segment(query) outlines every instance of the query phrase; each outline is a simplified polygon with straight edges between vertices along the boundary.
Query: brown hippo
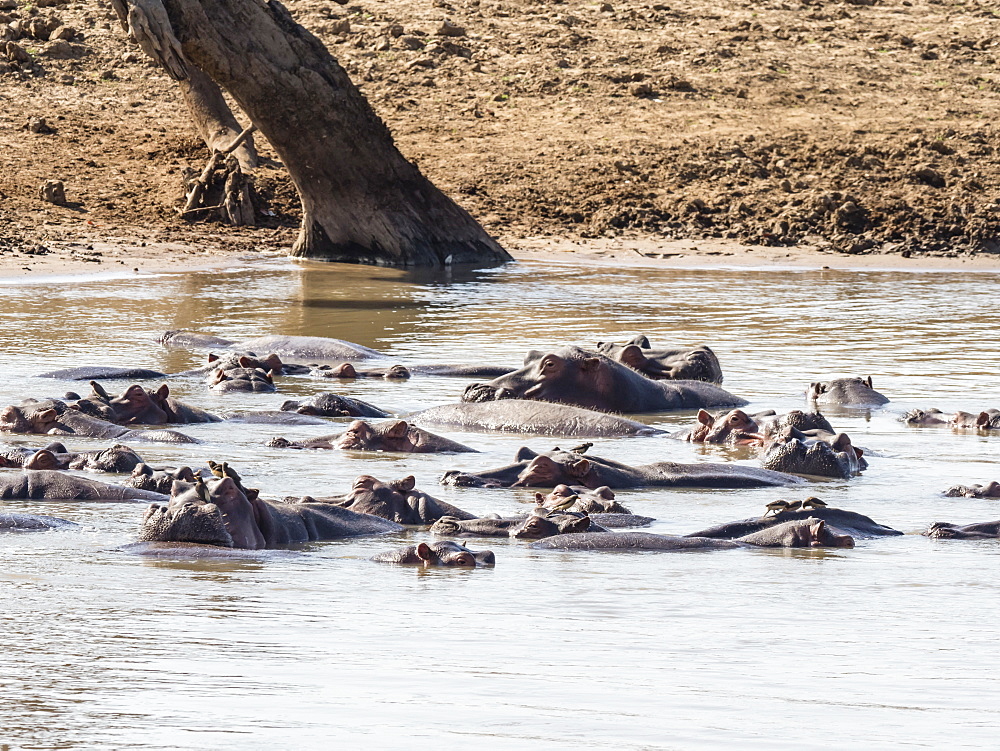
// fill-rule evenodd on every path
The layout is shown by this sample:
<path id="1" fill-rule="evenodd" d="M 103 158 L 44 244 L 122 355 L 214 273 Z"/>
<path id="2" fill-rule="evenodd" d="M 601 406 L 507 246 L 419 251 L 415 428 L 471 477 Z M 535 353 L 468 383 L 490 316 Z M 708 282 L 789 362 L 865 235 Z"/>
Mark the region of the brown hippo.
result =
<path id="1" fill-rule="evenodd" d="M 415 479 L 412 475 L 398 480 L 385 483 L 371 476 L 363 475 L 356 479 L 350 492 L 342 496 L 318 501 L 329 503 L 361 513 L 377 516 L 403 525 L 429 525 L 446 516 L 462 520 L 474 519 L 474 515 L 415 489 Z"/>
<path id="2" fill-rule="evenodd" d="M 868 467 L 863 457 L 863 450 L 854 446 L 846 433 L 830 434 L 807 435 L 793 428 L 788 428 L 780 434 L 770 439 L 761 461 L 762 468 L 794 474 L 842 479 L 849 479 Z"/>
<path id="3" fill-rule="evenodd" d="M 212 372 L 207 380 L 210 389 L 218 393 L 231 393 L 235 392 L 248 393 L 273 393 L 277 391 L 274 381 L 275 372 L 253 367 L 242 366 L 227 369 L 219 368 Z"/>
<path id="4" fill-rule="evenodd" d="M 974 429 L 987 430 L 1000 429 L 1000 410 L 991 408 L 977 413 L 972 413 L 961 411 L 950 414 L 944 413 L 937 409 L 921 410 L 917 409 L 907 412 L 902 419 L 907 425 L 920 427 L 931 426 L 947 426 L 958 429 Z"/>
<path id="5" fill-rule="evenodd" d="M 138 380 L 162 379 L 168 376 L 163 373 L 149 369 L 134 367 L 95 366 L 78 366 L 39 374 L 34 377 L 50 378 L 64 380 Z"/>
<path id="6" fill-rule="evenodd" d="M 934 522 L 923 534 L 928 537 L 939 539 L 1000 539 L 1000 520 L 990 522 L 976 523 L 965 525 L 958 525 L 942 522 Z"/>
<path id="7" fill-rule="evenodd" d="M 653 350 L 647 337 L 642 334 L 623 344 L 604 342 L 597 342 L 597 352 L 632 368 L 647 377 L 656 380 L 696 380 L 719 384 L 723 382 L 723 374 L 717 357 L 709 347 L 703 345 L 689 349 L 663 350 Z"/>
<path id="8" fill-rule="evenodd" d="M 807 398 L 809 402 L 819 405 L 859 408 L 877 408 L 886 404 L 891 400 L 873 389 L 871 375 L 864 378 L 842 378 L 824 382 L 815 382 L 810 384 L 807 393 Z"/>
<path id="9" fill-rule="evenodd" d="M 410 378 L 410 371 L 404 366 L 398 364 L 383 368 L 356 369 L 353 364 L 345 362 L 335 366 L 322 365 L 312 371 L 311 375 L 322 378 L 331 379 L 339 379 L 378 378 L 386 380 L 405 380 Z"/>
<path id="10" fill-rule="evenodd" d="M 282 411 L 293 412 L 303 415 L 335 417 L 371 417 L 378 418 L 389 417 L 390 413 L 364 401 L 327 392 L 307 399 L 286 401 L 279 407 Z"/>
<path id="11" fill-rule="evenodd" d="M 112 397 L 97 381 L 91 381 L 92 394 L 67 406 L 89 415 L 120 425 L 141 424 L 152 425 L 220 422 L 221 418 L 202 409 L 185 404 L 171 397 L 168 385 L 163 383 L 157 390 L 147 390 L 137 383 L 130 386 L 120 396 Z"/>
<path id="12" fill-rule="evenodd" d="M 116 444 L 106 449 L 83 452 L 69 452 L 62 443 L 54 442 L 40 449 L 21 447 L 13 447 L 0 452 L 0 466 L 33 470 L 42 469 L 66 469 L 117 473 L 132 472 L 137 465 L 142 464 L 142 458 L 128 447 L 120 444 Z"/>
<path id="13" fill-rule="evenodd" d="M 52 435 L 71 435 L 134 442 L 199 443 L 197 439 L 172 430 L 142 430 L 130 429 L 108 421 L 87 415 L 59 400 L 46 400 L 40 401 L 29 399 L 18 405 L 11 405 L 0 410 L 0 432 Z"/>
<path id="14" fill-rule="evenodd" d="M 429 453 L 450 452 L 459 453 L 476 452 L 476 450 L 446 438 L 413 426 L 402 420 L 397 420 L 375 424 L 355 419 L 344 433 L 310 439 L 299 443 L 291 442 L 281 438 L 271 439 L 267 444 L 272 447 L 306 449 L 333 449 L 409 453 Z"/>
<path id="15" fill-rule="evenodd" d="M 796 510 L 787 511 L 782 510 L 772 515 L 766 514 L 760 517 L 725 523 L 692 533 L 687 536 L 701 538 L 737 539 L 755 534 L 790 521 L 817 520 L 828 522 L 830 526 L 855 538 L 871 538 L 887 536 L 900 536 L 902 532 L 877 523 L 869 517 L 852 511 L 815 504 L 821 504 L 817 498 L 808 499 L 805 503 L 814 507 L 799 510 L 803 502 L 792 503 Z"/>
<path id="16" fill-rule="evenodd" d="M 979 484 L 974 484 L 969 486 L 957 485 L 950 488 L 943 494 L 947 497 L 995 498 L 1000 498 L 1000 482 L 995 481 L 991 481 L 985 485 Z"/>
<path id="17" fill-rule="evenodd" d="M 571 487 L 565 484 L 558 484 L 547 496 L 540 493 L 535 493 L 536 503 L 539 507 L 555 511 L 568 511 L 592 514 L 599 513 L 632 514 L 630 510 L 615 500 L 615 494 L 609 487 L 604 486 L 593 489 L 582 487 Z"/>
<path id="18" fill-rule="evenodd" d="M 716 407 L 741 406 L 747 402 L 714 385 L 700 381 L 654 381 L 610 358 L 575 347 L 568 347 L 552 352 L 529 351 L 523 368 L 485 383 L 470 384 L 463 393 L 462 401 L 475 402 L 514 398 L 547 401 L 578 406 L 599 411 L 624 413 L 655 412 Z"/>
<path id="19" fill-rule="evenodd" d="M 440 541 L 431 543 L 422 542 L 418 544 L 378 554 L 371 559 L 375 561 L 409 565 L 461 567 L 474 568 L 480 566 L 487 566 L 491 567 L 495 565 L 495 556 L 491 550 L 473 551 L 462 545 L 453 541 Z"/>
<path id="20" fill-rule="evenodd" d="M 573 485 L 578 484 L 588 488 L 689 487 L 724 488 L 744 488 L 801 484 L 804 480 L 785 473 L 733 464 L 703 462 L 691 464 L 662 462 L 646 465 L 632 466 L 598 457 L 555 449 L 549 452 L 537 453 L 524 446 L 516 454 L 514 463 L 498 468 L 472 474 L 451 470 L 443 476 L 441 482 L 449 485 L 479 487 L 530 487 L 551 488 L 560 484 Z"/>
<path id="21" fill-rule="evenodd" d="M 260 499 L 255 491 L 245 489 L 239 480 L 227 477 L 197 478 L 195 483 L 175 481 L 167 505 L 151 504 L 144 515 L 138 537 L 142 542 L 186 542 L 252 550 L 269 549 L 313 541 L 336 539 L 353 536 L 381 534 L 403 530 L 400 525 L 378 517 L 357 513 L 331 504 L 319 503 L 270 503 Z"/>
<path id="22" fill-rule="evenodd" d="M 167 495 L 171 492 L 174 480 L 179 480 L 190 483 L 194 483 L 197 477 L 207 478 L 213 476 L 211 471 L 205 467 L 196 472 L 187 466 L 176 468 L 169 468 L 155 469 L 144 463 L 140 463 L 133 469 L 130 477 L 124 482 L 126 486 L 153 491 Z"/>
<path id="23" fill-rule="evenodd" d="M 728 412 L 713 416 L 705 410 L 699 410 L 696 425 L 688 429 L 672 434 L 672 437 L 693 442 L 707 443 L 762 446 L 769 436 L 775 435 L 790 426 L 802 431 L 819 430 L 834 433 L 833 428 L 823 415 L 817 412 L 807 413 L 797 409 L 783 415 L 779 415 L 773 410 L 763 411 L 750 415 L 740 409 L 735 409 Z"/>

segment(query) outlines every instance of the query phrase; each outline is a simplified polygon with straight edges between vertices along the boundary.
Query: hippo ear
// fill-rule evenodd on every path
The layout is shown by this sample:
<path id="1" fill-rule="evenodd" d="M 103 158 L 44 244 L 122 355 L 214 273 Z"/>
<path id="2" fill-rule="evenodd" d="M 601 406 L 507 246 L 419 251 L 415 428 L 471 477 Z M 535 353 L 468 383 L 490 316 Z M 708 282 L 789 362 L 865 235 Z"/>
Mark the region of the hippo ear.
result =
<path id="1" fill-rule="evenodd" d="M 581 370 L 585 372 L 594 372 L 600 367 L 601 359 L 597 357 L 591 357 L 589 358 L 584 358 L 581 362 Z"/>
<path id="2" fill-rule="evenodd" d="M 646 364 L 647 360 L 638 346 L 634 345 L 630 345 L 623 348 L 618 355 L 618 360 L 624 364 L 637 370 L 641 368 Z"/>
<path id="3" fill-rule="evenodd" d="M 527 461 L 536 458 L 539 454 L 527 447 L 520 447 L 516 453 L 514 458 L 516 462 Z"/>
<path id="4" fill-rule="evenodd" d="M 176 479 L 171 483 L 170 497 L 176 497 L 190 490 L 193 486 L 193 484 Z"/>
<path id="5" fill-rule="evenodd" d="M 814 382 L 810 384 L 810 395 L 817 396 L 826 392 L 827 391 L 827 387 L 824 383 L 820 382 Z"/>
<path id="6" fill-rule="evenodd" d="M 361 420 L 354 420 L 348 425 L 347 432 L 362 436 L 366 436 L 370 434 L 370 430 L 368 424 Z"/>
<path id="7" fill-rule="evenodd" d="M 523 364 L 526 365 L 530 364 L 530 363 L 540 359 L 544 356 L 544 353 L 538 350 L 529 350 L 524 357 Z"/>
<path id="8" fill-rule="evenodd" d="M 152 468 L 148 465 L 141 462 L 133 468 L 132 475 L 133 477 L 146 476 L 151 476 L 153 472 Z"/>
<path id="9" fill-rule="evenodd" d="M 590 527 L 591 521 L 589 516 L 585 515 L 582 518 L 570 517 L 570 520 L 560 526 L 560 533 L 579 533 L 586 532 Z"/>
<path id="10" fill-rule="evenodd" d="M 831 445 L 834 450 L 840 452 L 848 450 L 849 448 L 853 448 L 850 437 L 845 433 L 838 433 L 835 437 Z"/>
<path id="11" fill-rule="evenodd" d="M 590 471 L 591 463 L 585 459 L 581 459 L 570 464 L 568 468 L 570 474 L 576 477 L 583 477 Z"/>
<path id="12" fill-rule="evenodd" d="M 822 546 L 821 537 L 825 529 L 826 523 L 824 520 L 814 519 L 810 519 L 810 525 L 809 529 L 810 533 L 810 542 L 812 546 Z"/>
<path id="13" fill-rule="evenodd" d="M 155 393 L 155 396 L 161 401 L 166 399 L 169 395 L 169 386 L 164 383 L 159 387 Z"/>
<path id="14" fill-rule="evenodd" d="M 976 421 L 976 427 L 984 427 L 989 426 L 990 422 L 990 416 L 988 412 L 984 411 L 977 416 Z"/>
<path id="15" fill-rule="evenodd" d="M 389 483 L 390 487 L 400 492 L 409 492 L 415 488 L 415 478 L 412 474 Z"/>
<path id="16" fill-rule="evenodd" d="M 58 418 L 58 414 L 55 409 L 50 408 L 37 413 L 36 418 L 38 421 L 45 422 L 54 421 Z"/>
<path id="17" fill-rule="evenodd" d="M 703 409 L 700 409 L 697 415 L 697 419 L 699 423 L 708 427 L 712 427 L 714 424 L 714 419 L 710 413 Z"/>
<path id="18" fill-rule="evenodd" d="M 213 353 L 209 353 L 207 357 L 207 363 L 211 363 L 216 361 L 220 359 L 218 355 L 216 355 Z"/>
<path id="19" fill-rule="evenodd" d="M 280 358 L 276 353 L 271 353 L 261 361 L 270 369 L 280 371 L 283 367 L 283 363 Z"/>
<path id="20" fill-rule="evenodd" d="M 869 388 L 873 388 L 873 383 L 872 378 L 870 375 L 865 379 L 863 379 L 863 381 Z"/>
<path id="21" fill-rule="evenodd" d="M 603 499 L 608 500 L 612 500 L 616 497 L 614 492 L 607 486 L 601 486 L 594 490 L 593 494 Z"/>
<path id="22" fill-rule="evenodd" d="M 633 345 L 639 347 L 643 349 L 650 349 L 651 345 L 648 339 L 645 335 L 638 335 L 625 344 L 629 345 Z"/>
<path id="23" fill-rule="evenodd" d="M 539 492 L 535 492 L 535 501 L 538 506 L 542 506 L 545 501 L 545 496 Z"/>
<path id="24" fill-rule="evenodd" d="M 248 499 L 248 500 L 253 501 L 257 500 L 259 496 L 259 489 L 253 488 L 243 488 L 244 493 Z"/>
<path id="25" fill-rule="evenodd" d="M 181 466 L 175 473 L 175 477 L 178 479 L 193 483 L 197 477 L 194 472 L 189 466 Z"/>
<path id="26" fill-rule="evenodd" d="M 408 423 L 402 420 L 397 420 L 389 425 L 385 434 L 387 437 L 399 439 L 406 437 L 409 427 Z"/>
<path id="27" fill-rule="evenodd" d="M 426 562 L 430 562 L 434 560 L 434 554 L 428 543 L 422 542 L 416 546 L 415 551 L 416 555 L 422 560 Z"/>

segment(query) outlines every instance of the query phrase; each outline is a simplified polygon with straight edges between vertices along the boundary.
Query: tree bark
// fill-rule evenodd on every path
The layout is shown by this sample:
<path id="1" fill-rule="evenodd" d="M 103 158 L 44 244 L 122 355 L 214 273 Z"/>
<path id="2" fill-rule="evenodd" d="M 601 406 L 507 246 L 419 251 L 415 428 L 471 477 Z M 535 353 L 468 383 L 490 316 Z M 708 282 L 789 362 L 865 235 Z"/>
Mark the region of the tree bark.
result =
<path id="1" fill-rule="evenodd" d="M 294 181 L 302 201 L 303 223 L 292 255 L 319 259 L 398 266 L 438 266 L 450 264 L 496 265 L 512 259 L 469 214 L 443 194 L 398 152 L 387 128 L 320 41 L 294 21 L 286 9 L 275 0 L 161 0 L 177 50 L 162 41 L 157 45 L 188 61 L 227 91 L 275 148 Z M 112 0 L 133 6 L 160 0 Z"/>

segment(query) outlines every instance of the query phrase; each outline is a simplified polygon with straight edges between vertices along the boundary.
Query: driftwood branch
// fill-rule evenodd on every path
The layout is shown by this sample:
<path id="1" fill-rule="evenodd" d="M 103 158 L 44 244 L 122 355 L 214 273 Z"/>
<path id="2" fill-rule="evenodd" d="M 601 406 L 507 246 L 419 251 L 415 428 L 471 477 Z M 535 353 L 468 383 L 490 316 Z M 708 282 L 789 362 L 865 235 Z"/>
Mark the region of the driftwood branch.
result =
<path id="1" fill-rule="evenodd" d="M 223 159 L 234 151 L 256 130 L 256 126 L 252 125 L 242 131 L 236 139 L 228 146 L 221 150 L 214 150 L 208 163 L 200 175 L 193 183 L 187 195 L 184 207 L 178 213 L 183 216 L 197 209 L 197 205 L 201 200 L 204 193 L 208 186 L 213 174 Z"/>

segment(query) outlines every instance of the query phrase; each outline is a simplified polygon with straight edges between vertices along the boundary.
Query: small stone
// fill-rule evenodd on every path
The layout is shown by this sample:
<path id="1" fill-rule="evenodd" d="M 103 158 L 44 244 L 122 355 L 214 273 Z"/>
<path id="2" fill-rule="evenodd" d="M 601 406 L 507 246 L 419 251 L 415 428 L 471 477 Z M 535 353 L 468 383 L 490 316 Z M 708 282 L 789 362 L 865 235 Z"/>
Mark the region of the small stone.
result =
<path id="1" fill-rule="evenodd" d="M 405 35 L 398 38 L 398 43 L 402 48 L 410 50 L 419 50 L 423 49 L 425 45 L 423 41 L 416 37 L 411 35 Z"/>
<path id="2" fill-rule="evenodd" d="M 124 63 L 131 64 L 138 63 L 141 59 L 139 55 L 134 52 L 130 51 L 122 54 L 121 58 Z"/>
<path id="3" fill-rule="evenodd" d="M 377 52 L 381 52 L 390 50 L 392 46 L 390 38 L 387 36 L 383 36 L 376 39 L 372 49 Z"/>
<path id="4" fill-rule="evenodd" d="M 387 30 L 388 35 L 393 38 L 398 38 L 404 35 L 404 27 L 398 24 L 392 24 Z"/>
<path id="5" fill-rule="evenodd" d="M 562 58 L 554 62 L 555 67 L 562 69 L 569 68 L 570 64 L 566 59 Z"/>
<path id="6" fill-rule="evenodd" d="M 73 27 L 65 25 L 61 25 L 49 34 L 49 41 L 62 40 L 70 41 L 77 33 Z"/>
<path id="7" fill-rule="evenodd" d="M 647 83 L 639 83 L 631 86 L 628 92 L 634 97 L 641 98 L 648 97 L 652 97 L 654 93 L 652 86 Z"/>
<path id="8" fill-rule="evenodd" d="M 925 166 L 915 171 L 914 176 L 919 180 L 935 188 L 942 188 L 946 187 L 947 183 L 944 176 L 940 172 L 929 166 Z"/>
<path id="9" fill-rule="evenodd" d="M 611 13 L 614 11 L 613 7 L 610 3 L 602 3 L 599 7 L 599 12 Z"/>
<path id="10" fill-rule="evenodd" d="M 71 59 L 79 56 L 80 51 L 79 47 L 70 43 L 63 39 L 59 39 L 50 43 L 39 53 L 46 57 L 54 59 Z"/>
<path id="11" fill-rule="evenodd" d="M 0 0 L 0 10 L 17 10 L 18 6 L 17 0 Z"/>
<path id="12" fill-rule="evenodd" d="M 341 35 L 347 34 L 351 32 L 351 26 L 348 19 L 341 19 L 331 23 L 328 28 L 329 33 Z"/>
<path id="13" fill-rule="evenodd" d="M 21 46 L 14 42 L 6 42 L 0 46 L 4 57 L 11 62 L 31 62 L 31 55 Z"/>
<path id="14" fill-rule="evenodd" d="M 423 57 L 425 58 L 419 58 L 412 61 L 406 65 L 406 69 L 412 69 L 418 67 L 431 68 L 436 67 L 435 62 L 430 58 Z"/>
<path id="15" fill-rule="evenodd" d="M 45 118 L 30 118 L 23 129 L 36 134 L 50 134 L 54 132 L 52 128 L 47 124 Z"/>
<path id="16" fill-rule="evenodd" d="M 70 74 L 62 74 L 57 79 L 60 84 L 65 85 L 71 85 L 75 84 L 76 80 L 74 76 Z"/>
<path id="17" fill-rule="evenodd" d="M 779 186 L 781 190 L 787 193 L 793 192 L 793 186 L 789 180 L 786 179 L 779 182 Z"/>
<path id="18" fill-rule="evenodd" d="M 47 180 L 39 187 L 39 196 L 41 200 L 58 205 L 64 205 L 66 201 L 65 191 L 63 182 L 58 180 Z"/>
<path id="19" fill-rule="evenodd" d="M 103 80 L 116 80 L 119 78 L 114 71 L 110 69 L 104 69 L 98 76 Z"/>
<path id="20" fill-rule="evenodd" d="M 466 35 L 466 31 L 465 28 L 452 23 L 445 19 L 435 33 L 439 36 L 456 37 L 462 37 Z"/>

